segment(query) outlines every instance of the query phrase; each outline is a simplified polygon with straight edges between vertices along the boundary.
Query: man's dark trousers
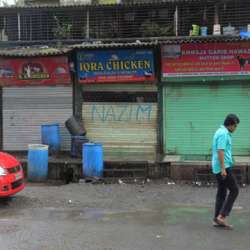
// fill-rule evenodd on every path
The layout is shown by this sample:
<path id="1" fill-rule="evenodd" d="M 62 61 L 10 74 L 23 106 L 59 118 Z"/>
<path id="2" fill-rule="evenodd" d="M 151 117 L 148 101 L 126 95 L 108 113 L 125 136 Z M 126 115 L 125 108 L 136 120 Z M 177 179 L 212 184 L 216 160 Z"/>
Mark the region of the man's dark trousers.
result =
<path id="1" fill-rule="evenodd" d="M 220 174 L 222 173 L 216 174 L 216 177 L 218 186 L 216 198 L 214 219 L 216 219 L 220 213 L 224 217 L 228 216 L 232 209 L 234 203 L 238 195 L 239 191 L 239 189 L 235 178 L 232 173 L 232 168 L 228 168 L 226 169 L 227 175 L 228 176 L 224 177 Z M 229 194 L 227 197 L 227 190 L 229 190 Z"/>

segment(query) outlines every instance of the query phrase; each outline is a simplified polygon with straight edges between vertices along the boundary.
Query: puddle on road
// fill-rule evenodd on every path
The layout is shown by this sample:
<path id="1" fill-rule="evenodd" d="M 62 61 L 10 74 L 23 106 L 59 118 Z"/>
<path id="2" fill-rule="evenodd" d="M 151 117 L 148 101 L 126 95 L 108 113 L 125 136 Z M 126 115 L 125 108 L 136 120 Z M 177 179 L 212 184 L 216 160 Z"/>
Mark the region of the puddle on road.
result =
<path id="1" fill-rule="evenodd" d="M 174 205 L 172 206 L 164 205 L 158 208 L 150 209 L 146 209 L 133 211 L 121 210 L 113 210 L 94 208 L 90 208 L 79 210 L 67 210 L 61 209 L 61 210 L 50 208 L 45 211 L 43 209 L 43 213 L 46 213 L 50 220 L 70 220 L 74 221 L 89 220 L 98 222 L 103 223 L 119 223 L 123 224 L 130 223 L 146 225 L 175 225 L 184 224 L 188 225 L 201 224 L 207 224 L 211 222 L 212 215 L 213 209 L 206 207 L 188 206 Z M 236 224 L 246 225 L 250 223 L 250 212 L 245 210 L 245 213 L 240 213 L 234 210 L 233 220 L 237 219 Z"/>
<path id="2" fill-rule="evenodd" d="M 162 206 L 153 210 L 146 210 L 131 212 L 120 212 L 108 214 L 104 214 L 103 221 L 108 220 L 106 221 L 118 220 L 124 223 L 129 222 L 133 222 L 148 225 L 162 225 L 169 224 L 190 223 L 199 217 L 199 220 L 207 221 L 208 216 L 210 216 L 211 210 L 208 208 L 200 207 L 166 206 Z"/>
<path id="3" fill-rule="evenodd" d="M 0 229 L 0 235 L 5 234 L 9 235 L 7 234 L 9 234 L 18 232 L 20 229 L 18 225 L 7 225 L 1 222 Z"/>
<path id="4" fill-rule="evenodd" d="M 118 210 L 95 208 L 73 209 L 75 208 L 55 208 L 51 207 L 43 208 L 17 209 L 4 209 L 0 214 L 0 224 L 6 222 L 18 219 L 30 219 L 40 221 L 38 220 L 61 221 L 69 221 L 80 222 L 85 220 L 94 221 L 100 223 L 117 223 L 126 224 L 128 223 L 146 225 L 177 225 L 182 224 L 186 225 L 205 224 L 211 221 L 213 211 L 212 208 L 206 207 L 175 205 L 164 205 L 151 209 L 135 210 Z M 246 225 L 250 223 L 250 211 L 234 211 L 235 218 L 233 220 L 237 219 L 236 224 Z"/>
<path id="5" fill-rule="evenodd" d="M 45 212 L 43 209 L 43 212 L 49 213 L 48 214 L 49 219 L 56 220 L 54 219 L 63 220 L 84 220 L 89 219 L 98 220 L 104 217 L 104 210 L 96 208 L 89 209 L 91 208 L 86 209 L 78 210 L 80 209 L 75 210 L 61 209 L 47 208 Z"/>
<path id="6" fill-rule="evenodd" d="M 32 209 L 27 212 L 26 216 L 28 215 L 37 220 L 47 219 L 51 221 L 64 220 L 76 221 L 77 222 L 83 220 L 93 220 L 97 222 L 117 223 L 131 223 L 147 225 L 160 225 L 169 224 L 188 223 L 199 217 L 200 222 L 201 220 L 207 221 L 210 216 L 211 212 L 210 208 L 197 207 L 169 206 L 161 206 L 161 207 L 152 209 L 134 210 L 129 211 L 127 210 L 113 210 L 96 208 L 74 209 L 62 209 L 54 208 Z"/>
<path id="7" fill-rule="evenodd" d="M 22 210 L 18 209 L 9 208 L 11 209 L 0 210 L 1 211 L 0 214 L 0 223 L 3 222 L 13 220 L 15 218 L 20 217 L 24 214 Z"/>

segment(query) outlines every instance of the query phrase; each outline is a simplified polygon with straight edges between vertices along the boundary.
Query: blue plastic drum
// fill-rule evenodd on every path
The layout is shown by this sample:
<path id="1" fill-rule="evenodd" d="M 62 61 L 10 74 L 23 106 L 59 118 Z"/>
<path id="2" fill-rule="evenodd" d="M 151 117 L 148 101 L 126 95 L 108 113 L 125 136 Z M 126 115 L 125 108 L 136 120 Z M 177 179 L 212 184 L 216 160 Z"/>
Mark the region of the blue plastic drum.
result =
<path id="1" fill-rule="evenodd" d="M 82 151 L 83 160 L 82 158 L 83 175 L 86 177 L 103 177 L 103 148 L 102 144 L 92 143 L 84 143 L 82 147 Z"/>
<path id="2" fill-rule="evenodd" d="M 47 179 L 48 175 L 48 147 L 47 145 L 37 144 L 30 144 L 28 150 L 28 171 L 27 176 L 29 181 L 43 181 Z"/>
<path id="3" fill-rule="evenodd" d="M 46 125 L 42 125 L 41 128 L 41 132 L 42 144 L 48 145 L 49 147 L 49 153 L 52 154 L 57 154 L 60 150 L 61 141 L 60 134 L 60 129 L 59 124 L 48 124 Z"/>

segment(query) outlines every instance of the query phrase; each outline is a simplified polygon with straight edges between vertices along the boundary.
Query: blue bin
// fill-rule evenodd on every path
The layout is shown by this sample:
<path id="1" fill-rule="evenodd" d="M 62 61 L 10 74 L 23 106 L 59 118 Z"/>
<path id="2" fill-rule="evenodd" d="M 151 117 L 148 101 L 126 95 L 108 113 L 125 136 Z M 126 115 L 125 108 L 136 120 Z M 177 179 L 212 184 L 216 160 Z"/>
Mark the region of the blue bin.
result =
<path id="1" fill-rule="evenodd" d="M 48 145 L 49 147 L 49 153 L 52 154 L 57 154 L 60 150 L 61 141 L 60 134 L 60 129 L 59 124 L 48 124 L 46 125 L 42 125 L 41 128 L 41 132 L 42 144 Z"/>
<path id="2" fill-rule="evenodd" d="M 82 152 L 83 160 L 82 158 L 83 175 L 86 177 L 103 177 L 103 148 L 102 144 L 92 143 L 84 143 L 82 147 Z"/>
<path id="3" fill-rule="evenodd" d="M 37 144 L 31 144 L 29 145 L 28 154 L 28 172 L 27 176 L 29 181 L 43 181 L 47 179 L 48 175 L 48 147 L 47 145 Z"/>

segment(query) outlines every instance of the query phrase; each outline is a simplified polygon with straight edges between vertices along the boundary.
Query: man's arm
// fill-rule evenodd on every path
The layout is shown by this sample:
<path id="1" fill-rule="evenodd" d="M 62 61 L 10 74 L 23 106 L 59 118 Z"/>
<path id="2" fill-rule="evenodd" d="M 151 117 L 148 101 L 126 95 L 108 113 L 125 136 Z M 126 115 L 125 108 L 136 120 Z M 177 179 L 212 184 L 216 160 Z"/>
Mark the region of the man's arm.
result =
<path id="1" fill-rule="evenodd" d="M 227 173 L 225 169 L 224 160 L 224 150 L 220 149 L 218 151 L 218 156 L 221 168 L 221 175 L 225 177 L 226 175 L 227 177 Z"/>

